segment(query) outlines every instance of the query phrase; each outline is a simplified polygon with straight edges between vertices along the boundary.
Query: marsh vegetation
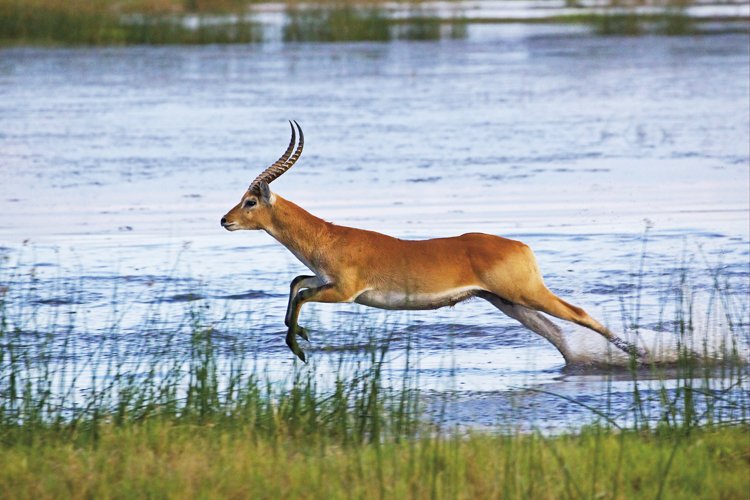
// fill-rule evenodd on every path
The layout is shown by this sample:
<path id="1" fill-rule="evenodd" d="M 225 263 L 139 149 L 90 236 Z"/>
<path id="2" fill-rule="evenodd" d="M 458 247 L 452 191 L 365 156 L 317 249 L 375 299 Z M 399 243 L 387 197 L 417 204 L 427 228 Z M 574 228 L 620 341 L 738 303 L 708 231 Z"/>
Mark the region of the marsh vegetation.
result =
<path id="1" fill-rule="evenodd" d="M 701 31 L 702 20 L 742 21 L 742 15 L 732 14 L 713 15 L 703 20 L 687 13 L 691 3 L 669 1 L 663 5 L 646 6 L 615 1 L 606 5 L 589 5 L 569 4 L 564 11 L 551 3 L 546 15 L 530 10 L 526 17 L 515 12 L 507 18 L 501 12 L 477 17 L 477 12 L 466 12 L 459 1 L 447 7 L 417 0 L 392 4 L 380 1 L 341 0 L 333 1 L 293 1 L 277 5 L 283 9 L 280 19 L 266 4 L 241 0 L 182 1 L 174 0 L 136 0 L 124 2 L 101 0 L 95 2 L 46 0 L 0 0 L 0 42 L 7 44 L 120 45 L 207 44 L 252 43 L 264 41 L 281 25 L 281 38 L 287 42 L 309 41 L 324 42 L 348 41 L 429 40 L 466 37 L 469 24 L 539 23 L 584 25 L 601 35 L 637 35 L 651 33 L 670 35 L 690 35 Z M 512 9 L 512 0 L 505 3 Z"/>
<path id="2" fill-rule="evenodd" d="M 359 338 L 358 348 L 334 349 L 309 365 L 293 362 L 284 375 L 231 338 L 236 327 L 224 317 L 211 317 L 199 290 L 164 298 L 183 302 L 183 318 L 165 320 L 156 306 L 132 334 L 124 330 L 122 312 L 113 308 L 109 328 L 91 333 L 77 299 L 85 291 L 74 287 L 49 294 L 67 299 L 44 303 L 58 312 L 43 315 L 35 288 L 42 284 L 34 274 L 24 277 L 5 274 L 0 304 L 0 490 L 14 497 L 128 495 L 182 496 L 267 494 L 318 497 L 389 494 L 415 498 L 501 495 L 507 498 L 596 495 L 608 499 L 635 495 L 737 497 L 750 485 L 746 472 L 750 418 L 749 383 L 745 352 L 737 350 L 748 327 L 741 308 L 722 308 L 734 339 L 726 358 L 706 364 L 686 349 L 676 365 L 617 368 L 598 372 L 610 388 L 625 376 L 633 383 L 632 398 L 624 404 L 615 392 L 600 394 L 598 403 L 533 387 L 519 390 L 537 392 L 588 412 L 587 425 L 567 421 L 568 432 L 519 431 L 515 418 L 528 418 L 520 410 L 499 415 L 495 426 L 479 431 L 454 424 L 451 391 L 436 397 L 421 379 L 420 352 L 410 335 L 369 326 L 341 333 Z M 692 337 L 706 335 L 696 325 L 714 324 L 693 316 L 689 284 L 682 281 L 671 326 L 687 347 Z M 730 278 L 718 273 L 711 301 L 729 306 L 736 301 Z M 391 349 L 397 349 L 405 359 L 391 356 Z"/>
<path id="3" fill-rule="evenodd" d="M 741 340 L 748 340 L 748 81 L 747 35 L 624 38 L 556 35 L 535 24 L 531 32 L 494 32 L 466 41 L 360 43 L 272 43 L 256 46 L 69 48 L 4 48 L 2 59 L 0 273 L 0 497 L 274 495 L 300 496 L 525 497 L 737 497 L 747 490 L 748 376 Z M 218 219 L 287 140 L 286 118 L 298 119 L 305 128 L 308 155 L 278 184 L 278 192 L 328 220 L 408 238 L 440 237 L 478 230 L 525 241 L 535 249 L 549 287 L 622 333 L 678 341 L 677 361 L 668 365 L 569 368 L 550 344 L 478 301 L 424 313 L 384 313 L 351 305 L 307 305 L 301 321 L 312 333 L 309 365 L 297 363 L 284 344 L 283 318 L 290 279 L 305 269 L 264 234 L 225 234 Z M 725 355 L 705 364 L 708 346 L 722 346 Z"/>

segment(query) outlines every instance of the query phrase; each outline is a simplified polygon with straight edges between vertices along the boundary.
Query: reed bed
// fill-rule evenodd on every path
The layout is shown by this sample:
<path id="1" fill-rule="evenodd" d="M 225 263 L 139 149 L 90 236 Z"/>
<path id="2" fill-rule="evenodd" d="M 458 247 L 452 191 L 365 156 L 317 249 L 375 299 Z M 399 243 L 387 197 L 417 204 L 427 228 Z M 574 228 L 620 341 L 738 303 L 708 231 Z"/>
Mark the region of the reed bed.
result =
<path id="1" fill-rule="evenodd" d="M 0 0 L 0 44 L 83 45 L 133 45 L 258 43 L 267 38 L 266 32 L 273 27 L 263 25 L 254 18 L 256 2 L 245 0 L 96 0 Z M 454 4 L 452 16 L 440 17 L 418 0 L 403 1 L 400 7 L 401 15 L 392 15 L 393 4 L 380 0 L 290 0 L 285 3 L 285 16 L 281 36 L 285 42 L 330 42 L 353 41 L 428 40 L 466 38 L 470 23 L 520 23 L 583 24 L 589 26 L 594 34 L 603 35 L 632 36 L 645 34 L 690 35 L 703 32 L 699 22 L 687 14 L 688 2 L 680 0 L 666 2 L 659 10 L 644 12 L 637 10 L 642 6 L 614 0 L 600 8 L 577 11 L 575 3 L 570 4 L 571 12 L 566 15 L 524 19 L 473 19 L 466 17 L 459 1 Z"/>
<path id="2" fill-rule="evenodd" d="M 287 42 L 332 42 L 355 41 L 388 41 L 396 39 L 416 41 L 465 38 L 467 34 L 467 25 L 464 19 L 460 17 L 444 20 L 423 10 L 418 3 L 412 4 L 407 19 L 392 19 L 378 3 L 366 4 L 345 1 L 343 2 L 303 5 L 290 4 L 287 10 L 287 19 L 282 32 L 283 40 Z"/>
<path id="3" fill-rule="evenodd" d="M 209 44 L 260 43 L 264 38 L 263 26 L 254 20 L 252 2 L 229 0 L 140 1 L 118 2 L 111 0 L 88 1 L 80 0 L 63 1 L 59 0 L 0 0 L 0 44 L 120 45 Z M 460 38 L 466 35 L 465 25 L 459 18 L 445 23 L 421 10 L 418 3 L 412 3 L 410 19 L 391 20 L 381 2 L 336 1 L 319 3 L 293 2 L 287 4 L 286 21 L 282 31 L 283 39 L 288 42 L 305 41 L 387 41 L 392 39 L 435 40 L 445 37 Z"/>
<path id="4" fill-rule="evenodd" d="M 578 14 L 573 14 L 566 16 L 551 18 L 546 22 L 557 22 L 563 24 L 582 24 L 590 27 L 593 34 L 601 36 L 630 36 L 653 35 L 680 36 L 689 36 L 703 33 L 701 22 L 689 16 L 684 7 L 667 7 L 663 11 L 654 13 L 640 13 L 634 8 L 604 8 L 592 13 Z"/>
<path id="5" fill-rule="evenodd" d="M 260 26 L 250 18 L 237 2 L 225 1 L 204 2 L 187 0 L 183 3 L 164 1 L 142 1 L 116 2 L 109 0 L 88 1 L 84 0 L 0 0 L 0 42 L 8 44 L 117 45 L 207 44 L 259 42 L 262 37 Z"/>
<path id="6" fill-rule="evenodd" d="M 208 314 L 199 289 L 190 294 L 164 289 L 165 297 L 184 300 L 183 316 L 174 320 L 156 306 L 144 315 L 138 329 L 125 331 L 122 311 L 114 308 L 107 329 L 92 331 L 86 327 L 82 286 L 71 279 L 41 302 L 38 296 L 39 276 L 18 274 L 19 267 L 0 273 L 0 483 L 2 497 L 256 496 L 324 498 L 386 496 L 419 498 L 646 497 L 741 498 L 750 485 L 746 470 L 750 458 L 747 353 L 738 351 L 713 367 L 699 362 L 689 349 L 674 367 L 655 366 L 611 372 L 612 379 L 628 376 L 634 381 L 633 400 L 625 416 L 561 395 L 592 412 L 592 424 L 560 434 L 515 431 L 511 421 L 480 432 L 450 425 L 450 395 L 445 396 L 442 413 L 426 414 L 416 355 L 408 338 L 397 346 L 409 358 L 396 382 L 389 374 L 389 351 L 395 348 L 393 333 L 367 325 L 353 334 L 368 341 L 333 355 L 333 368 L 295 362 L 282 380 L 258 360 L 257 354 L 225 338 L 233 326 L 226 316 Z M 709 298 L 737 337 L 748 336 L 747 307 L 733 284 L 737 278 L 718 266 L 703 273 L 711 276 Z M 696 290 L 690 285 L 691 274 L 683 266 L 671 279 L 662 301 L 671 303 L 676 314 L 666 322 L 687 341 L 704 321 L 693 308 Z M 623 309 L 624 323 L 637 330 L 640 320 L 640 293 Z M 41 314 L 40 302 L 56 314 Z"/>
<path id="7" fill-rule="evenodd" d="M 96 446 L 74 446 L 54 439 L 39 444 L 4 446 L 0 451 L 0 494 L 8 498 L 64 497 L 69 498 L 108 497 L 112 498 L 153 497 L 176 498 L 234 497 L 271 498 L 581 498 L 744 498 L 750 485 L 747 473 L 749 427 L 698 429 L 688 434 L 653 435 L 631 432 L 616 434 L 595 428 L 576 436 L 563 437 L 482 435 L 425 438 L 355 447 L 305 446 L 294 441 L 265 439 L 239 428 L 232 430 L 155 423 L 133 427 L 102 427 Z"/>

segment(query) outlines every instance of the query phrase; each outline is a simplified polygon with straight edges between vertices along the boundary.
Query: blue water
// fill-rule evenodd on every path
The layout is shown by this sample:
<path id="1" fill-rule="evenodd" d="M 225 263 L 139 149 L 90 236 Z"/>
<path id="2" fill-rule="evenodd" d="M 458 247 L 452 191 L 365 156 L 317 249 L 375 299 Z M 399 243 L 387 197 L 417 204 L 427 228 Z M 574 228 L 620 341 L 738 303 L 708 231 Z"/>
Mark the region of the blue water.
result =
<path id="1" fill-rule="evenodd" d="M 327 220 L 413 239 L 481 231 L 523 240 L 534 248 L 549 287 L 615 329 L 627 330 L 632 324 L 669 333 L 674 328 L 674 300 L 684 275 L 704 314 L 722 314 L 711 308 L 719 273 L 736 332 L 748 338 L 749 204 L 750 59 L 747 34 L 694 37 L 595 38 L 578 34 L 554 34 L 545 28 L 500 26 L 464 40 L 410 43 L 296 44 L 259 46 L 0 50 L 0 288 L 10 322 L 25 331 L 66 332 L 77 340 L 72 357 L 89 358 L 116 324 L 122 345 L 141 346 L 158 341 L 144 324 L 145 317 L 156 330 L 185 328 L 186 311 L 197 311 L 218 330 L 227 356 L 239 345 L 281 378 L 295 362 L 283 342 L 283 317 L 289 280 L 307 270 L 269 236 L 259 233 L 226 233 L 218 222 L 259 171 L 280 156 L 288 141 L 287 119 L 299 120 L 307 141 L 301 161 L 271 188 Z M 389 332 L 401 339 L 392 350 L 397 360 L 409 337 L 416 342 L 423 379 L 434 392 L 495 404 L 463 404 L 473 415 L 457 412 L 460 422 L 492 422 L 508 397 L 528 388 L 548 387 L 560 392 L 603 398 L 604 375 L 570 375 L 555 348 L 480 300 L 452 308 L 421 312 L 385 312 L 354 305 L 307 305 L 299 321 L 312 330 L 313 342 L 305 347 L 321 365 L 342 351 L 358 351 L 370 332 Z M 571 421 L 552 399 L 540 396 L 529 421 L 541 418 L 563 426 Z M 624 385 L 620 403 L 626 408 L 630 389 Z"/>

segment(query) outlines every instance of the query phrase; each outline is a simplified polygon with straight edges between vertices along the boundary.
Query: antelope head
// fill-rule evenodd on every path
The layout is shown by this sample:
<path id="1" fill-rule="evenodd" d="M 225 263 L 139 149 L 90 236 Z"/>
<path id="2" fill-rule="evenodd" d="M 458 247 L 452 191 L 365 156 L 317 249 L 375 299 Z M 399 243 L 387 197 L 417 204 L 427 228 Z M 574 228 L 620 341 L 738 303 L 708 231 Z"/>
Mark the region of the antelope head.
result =
<path id="1" fill-rule="evenodd" d="M 231 209 L 221 220 L 221 226 L 230 231 L 241 230 L 254 230 L 266 228 L 270 221 L 275 198 L 274 194 L 270 191 L 269 184 L 293 166 L 300 156 L 304 145 L 304 135 L 298 123 L 289 121 L 292 132 L 290 143 L 282 156 L 254 179 L 238 204 Z M 295 126 L 299 133 L 299 141 L 295 151 L 295 145 L 297 141 Z"/>

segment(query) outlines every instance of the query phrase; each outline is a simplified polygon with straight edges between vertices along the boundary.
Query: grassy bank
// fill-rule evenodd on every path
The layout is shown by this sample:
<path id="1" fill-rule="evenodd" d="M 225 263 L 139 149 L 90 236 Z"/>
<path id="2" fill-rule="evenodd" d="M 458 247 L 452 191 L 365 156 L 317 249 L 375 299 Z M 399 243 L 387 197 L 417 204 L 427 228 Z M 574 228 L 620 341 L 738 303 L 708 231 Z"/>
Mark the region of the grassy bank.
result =
<path id="1" fill-rule="evenodd" d="M 743 498 L 750 487 L 750 410 L 747 399 L 747 367 L 735 345 L 724 366 L 705 367 L 687 354 L 668 372 L 657 366 L 609 373 L 611 380 L 629 376 L 633 384 L 632 401 L 617 409 L 598 405 L 590 396 L 558 396 L 590 411 L 595 423 L 559 435 L 514 432 L 513 422 L 503 422 L 481 433 L 467 433 L 448 425 L 449 396 L 444 396 L 442 410 L 429 412 L 420 382 L 419 360 L 408 336 L 370 325 L 346 333 L 358 342 L 330 354 L 328 366 L 319 355 L 308 365 L 285 362 L 282 375 L 269 373 L 261 358 L 289 357 L 279 335 L 272 335 L 279 351 L 254 352 L 237 339 L 265 334 L 244 314 L 236 325 L 225 315 L 210 312 L 200 293 L 186 293 L 180 281 L 168 279 L 145 314 L 139 311 L 135 331 L 124 327 L 126 318 L 113 291 L 111 320 L 104 330 L 88 327 L 83 285 L 13 266 L 0 274 L 0 498 L 172 497 L 353 498 L 388 497 L 435 498 Z M 743 278 L 718 267 L 706 270 L 712 284 L 708 313 L 695 312 L 697 298 L 687 270 L 678 270 L 662 300 L 674 308 L 673 332 L 688 343 L 718 316 L 735 336 L 747 335 L 746 298 L 734 282 Z M 636 328 L 641 323 L 639 298 L 631 311 L 624 311 L 624 319 Z M 392 349 L 406 362 L 396 367 L 388 364 Z M 182 318 L 174 316 L 175 300 L 185 310 Z M 614 397 L 614 392 L 600 396 L 600 402 Z"/>
<path id="2" fill-rule="evenodd" d="M 0 0 L 0 44 L 35 45 L 225 44 L 262 42 L 269 28 L 256 21 L 254 15 L 257 2 L 245 0 L 96 0 Z M 468 23 L 524 23 L 579 24 L 589 26 L 593 34 L 638 36 L 642 34 L 688 35 L 701 32 L 700 23 L 686 14 L 687 1 L 668 1 L 658 10 L 641 13 L 633 6 L 624 5 L 615 0 L 600 8 L 579 9 L 571 5 L 569 14 L 545 17 L 480 19 L 466 18 L 460 2 L 455 3 L 451 16 L 442 18 L 426 8 L 420 0 L 403 1 L 398 16 L 389 11 L 394 7 L 383 0 L 290 0 L 285 3 L 285 19 L 282 29 L 282 39 L 287 42 L 386 41 L 395 39 L 418 40 L 434 40 L 466 37 Z M 725 21 L 744 22 L 746 19 L 724 19 Z"/>
<path id="3" fill-rule="evenodd" d="M 594 428 L 577 435 L 560 437 L 476 435 L 465 437 L 425 437 L 409 441 L 377 443 L 366 446 L 311 445 L 303 439 L 270 439 L 241 426 L 233 429 L 153 423 L 128 427 L 104 426 L 95 444 L 76 445 L 53 435 L 40 434 L 32 443 L 20 443 L 0 448 L 0 495 L 6 498 L 199 497 L 309 498 L 743 498 L 750 489 L 750 427 L 702 429 L 686 434 L 617 433 Z"/>
<path id="4" fill-rule="evenodd" d="M 0 0 L 0 43 L 23 45 L 115 45 L 220 44 L 261 42 L 264 37 L 263 26 L 253 19 L 253 2 L 237 0 L 136 0 L 121 2 L 110 0 L 89 1 L 83 0 Z M 465 36 L 467 30 L 459 18 L 446 23 L 422 11 L 418 2 L 411 2 L 409 19 L 391 20 L 381 2 L 340 0 L 318 2 L 290 2 L 286 4 L 286 20 L 282 32 L 284 41 L 386 41 L 394 39 L 426 40 L 446 37 L 459 38 Z"/>
<path id="5" fill-rule="evenodd" d="M 81 0 L 0 0 L 0 43 L 10 44 L 75 45 L 190 44 L 223 43 L 244 43 L 260 41 L 262 34 L 259 26 L 240 11 L 228 22 L 217 22 L 215 16 L 221 8 L 228 9 L 231 5 L 227 2 L 215 2 L 215 9 L 204 8 L 186 9 L 192 2 L 186 1 L 183 5 L 172 2 L 116 2 L 108 0 L 91 1 Z"/>

